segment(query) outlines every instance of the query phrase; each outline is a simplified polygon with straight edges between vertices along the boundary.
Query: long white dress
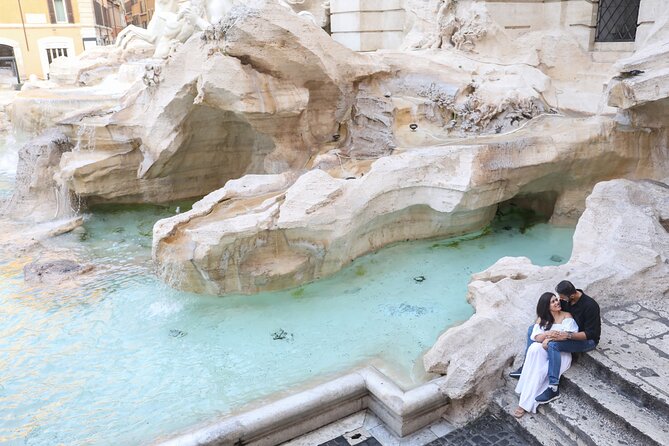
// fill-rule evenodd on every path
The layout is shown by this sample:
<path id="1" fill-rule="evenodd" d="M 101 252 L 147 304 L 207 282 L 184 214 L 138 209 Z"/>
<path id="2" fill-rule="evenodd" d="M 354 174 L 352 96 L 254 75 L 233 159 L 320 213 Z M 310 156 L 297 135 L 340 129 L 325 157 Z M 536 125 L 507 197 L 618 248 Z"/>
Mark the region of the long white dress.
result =
<path id="1" fill-rule="evenodd" d="M 548 388 L 548 357 L 547 352 L 539 342 L 534 342 L 527 351 L 521 375 L 519 381 L 515 390 L 520 396 L 519 406 L 529 412 L 536 413 L 536 409 L 538 405 L 535 398 Z M 578 327 L 573 318 L 566 318 L 559 324 L 553 324 L 550 330 L 572 332 L 578 332 Z M 561 359 L 560 376 L 571 366 L 571 353 L 565 352 L 561 352 Z M 534 340 L 537 335 L 546 332 L 536 323 L 531 334 L 531 339 Z"/>

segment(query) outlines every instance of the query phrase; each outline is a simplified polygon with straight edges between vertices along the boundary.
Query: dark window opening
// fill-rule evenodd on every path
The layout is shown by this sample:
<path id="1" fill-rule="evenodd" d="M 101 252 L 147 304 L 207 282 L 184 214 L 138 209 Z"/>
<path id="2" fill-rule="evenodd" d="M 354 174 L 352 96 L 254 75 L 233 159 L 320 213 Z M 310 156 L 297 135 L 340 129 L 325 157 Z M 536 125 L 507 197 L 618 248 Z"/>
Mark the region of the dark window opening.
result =
<path id="1" fill-rule="evenodd" d="M 599 0 L 595 42 L 633 42 L 636 36 L 637 24 L 640 2 L 640 0 Z"/>
<path id="2" fill-rule="evenodd" d="M 48 63 L 51 64 L 52 61 L 58 57 L 62 57 L 60 56 L 66 57 L 68 56 L 67 49 L 65 48 L 50 48 L 46 50 L 47 54 Z"/>
<path id="3" fill-rule="evenodd" d="M 14 58 L 14 50 L 12 46 L 0 44 L 0 57 L 8 57 Z"/>
<path id="4" fill-rule="evenodd" d="M 11 46 L 7 45 L 0 44 L 0 78 L 5 77 L 1 75 L 7 74 L 12 77 L 16 78 L 17 83 L 20 84 L 20 79 L 16 62 L 14 52 L 14 50 Z"/>

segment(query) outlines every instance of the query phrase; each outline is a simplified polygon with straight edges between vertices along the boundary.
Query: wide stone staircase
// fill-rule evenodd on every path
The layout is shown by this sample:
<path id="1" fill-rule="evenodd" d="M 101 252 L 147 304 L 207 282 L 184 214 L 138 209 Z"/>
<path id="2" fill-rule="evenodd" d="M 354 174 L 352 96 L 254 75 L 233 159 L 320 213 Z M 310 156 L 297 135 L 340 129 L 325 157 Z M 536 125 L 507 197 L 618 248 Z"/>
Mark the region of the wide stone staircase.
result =
<path id="1" fill-rule="evenodd" d="M 602 309 L 602 339 L 596 350 L 579 356 L 561 379 L 561 397 L 554 402 L 540 406 L 537 414 L 528 414 L 516 421 L 528 438 L 543 445 L 558 446 L 627 445 L 669 445 L 669 315 L 662 304 L 648 305 L 630 304 Z M 509 414 L 517 407 L 518 399 L 514 392 L 516 380 L 508 379 L 506 387 L 496 394 L 492 410 L 513 420 Z"/>

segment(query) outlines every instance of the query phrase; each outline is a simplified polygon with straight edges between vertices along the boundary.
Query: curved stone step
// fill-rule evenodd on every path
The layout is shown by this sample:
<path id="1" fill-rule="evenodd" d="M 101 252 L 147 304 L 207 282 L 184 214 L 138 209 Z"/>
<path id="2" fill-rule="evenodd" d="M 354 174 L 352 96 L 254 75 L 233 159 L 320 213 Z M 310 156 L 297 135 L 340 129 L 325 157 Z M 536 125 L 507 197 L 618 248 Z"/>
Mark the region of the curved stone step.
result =
<path id="1" fill-rule="evenodd" d="M 667 443 L 661 443 L 644 432 L 601 403 L 597 398 L 593 398 L 569 379 L 563 378 L 560 398 L 551 403 L 540 406 L 537 414 L 529 413 L 517 420 L 520 426 L 532 437 L 544 446 L 608 446 L 615 445 L 638 446 L 661 446 Z M 515 380 L 495 395 L 494 401 L 501 410 L 510 414 L 517 407 L 518 399 L 513 391 Z M 625 410 L 640 410 L 633 402 Z M 574 379 L 581 376 L 577 370 Z"/>
<path id="2" fill-rule="evenodd" d="M 544 446 L 585 446 L 587 443 L 580 442 L 575 439 L 572 432 L 563 426 L 556 424 L 545 415 L 539 412 L 535 414 L 529 413 L 525 414 L 522 418 L 516 419 L 510 415 L 518 405 L 518 398 L 514 391 L 515 382 L 512 382 L 495 394 L 493 400 L 499 411 L 508 414 L 510 418 L 515 419 L 528 436 Z"/>
<path id="3" fill-rule="evenodd" d="M 656 445 L 660 446 L 667 444 L 666 440 L 668 435 L 666 416 L 653 410 L 642 406 L 632 399 L 628 393 L 604 379 L 600 378 L 598 374 L 589 369 L 576 365 L 570 371 L 569 376 L 564 376 L 561 383 L 562 392 L 568 392 L 588 400 L 595 408 L 597 412 L 601 417 L 619 425 L 640 440 L 641 444 Z"/>
<path id="4" fill-rule="evenodd" d="M 561 394 L 560 398 L 548 404 L 543 405 L 538 409 L 554 423 L 559 424 L 573 433 L 579 442 L 591 446 L 610 446 L 615 445 L 640 446 L 661 445 L 632 427 L 620 417 L 604 409 L 587 394 L 566 380 L 561 386 Z"/>
<path id="5" fill-rule="evenodd" d="M 610 376 L 616 375 L 619 381 L 625 381 L 640 389 L 657 404 L 662 404 L 669 412 L 669 346 L 663 347 L 667 343 L 654 334 L 662 329 L 664 318 L 658 314 L 655 320 L 647 316 L 653 316 L 653 311 L 636 305 L 642 309 L 630 308 L 623 308 L 616 310 L 617 323 L 602 323 L 602 341 L 596 350 L 586 353 L 581 359 L 593 361 L 600 365 L 602 370 L 607 370 Z M 626 320 L 622 319 L 621 313 L 633 314 L 634 319 Z M 612 318 L 613 311 L 604 312 L 603 318 Z M 651 327 L 655 328 L 655 332 L 645 334 Z M 636 315 L 642 312 L 646 317 L 641 317 Z"/>
<path id="6" fill-rule="evenodd" d="M 607 368 L 587 354 L 564 375 L 563 380 L 571 386 L 577 387 L 595 401 L 600 407 L 621 418 L 632 427 L 659 444 L 664 445 L 669 444 L 669 407 L 664 400 L 656 398 L 656 393 L 648 393 L 645 388 L 639 386 L 625 379 L 613 370 Z"/>

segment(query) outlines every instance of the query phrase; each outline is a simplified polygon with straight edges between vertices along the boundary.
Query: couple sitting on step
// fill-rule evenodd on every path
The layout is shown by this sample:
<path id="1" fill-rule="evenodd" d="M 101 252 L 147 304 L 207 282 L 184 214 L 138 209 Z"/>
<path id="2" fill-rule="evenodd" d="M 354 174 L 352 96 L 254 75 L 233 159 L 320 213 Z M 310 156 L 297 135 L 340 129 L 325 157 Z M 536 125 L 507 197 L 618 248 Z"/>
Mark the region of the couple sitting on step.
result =
<path id="1" fill-rule="evenodd" d="M 557 399 L 560 395 L 558 386 L 560 377 L 571 365 L 571 353 L 586 352 L 594 349 L 599 342 L 601 329 L 600 309 L 596 301 L 581 290 L 575 288 L 571 282 L 564 280 L 557 285 L 555 290 L 558 295 L 548 292 L 541 295 L 537 305 L 537 319 L 535 324 L 529 327 L 527 334 L 527 345 L 524 363 L 519 369 L 510 373 L 511 378 L 520 378 L 515 392 L 520 394 L 519 406 L 512 415 L 519 418 L 527 412 L 536 413 L 537 406 Z"/>

